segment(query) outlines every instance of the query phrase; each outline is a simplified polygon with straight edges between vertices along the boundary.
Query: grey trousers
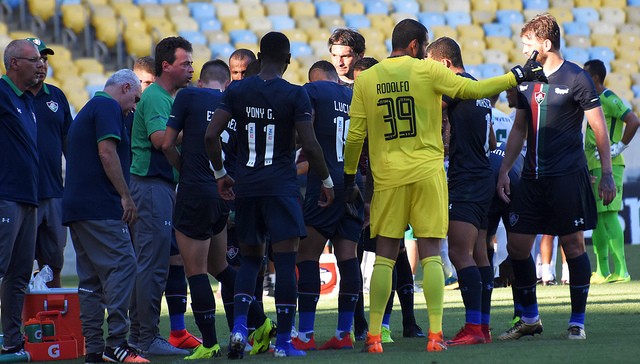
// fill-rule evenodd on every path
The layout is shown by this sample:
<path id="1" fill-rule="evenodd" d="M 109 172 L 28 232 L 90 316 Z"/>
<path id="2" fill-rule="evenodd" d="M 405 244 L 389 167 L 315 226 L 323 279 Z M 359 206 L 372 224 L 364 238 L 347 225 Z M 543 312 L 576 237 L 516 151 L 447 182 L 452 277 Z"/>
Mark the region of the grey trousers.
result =
<path id="1" fill-rule="evenodd" d="M 159 336 L 159 322 L 162 296 L 164 292 L 168 275 L 172 227 L 172 216 L 175 199 L 175 187 L 161 179 L 132 176 L 130 186 L 132 197 L 138 209 L 138 220 L 135 225 L 133 242 L 137 259 L 137 270 L 135 287 L 130 306 L 131 328 L 130 342 L 136 343 L 141 349 L 146 350 L 155 337 Z"/>
<path id="2" fill-rule="evenodd" d="M 127 225 L 124 221 L 114 220 L 88 220 L 70 223 L 71 236 L 76 253 L 76 264 L 79 281 L 78 291 L 80 304 L 80 316 L 82 323 L 82 330 L 86 340 L 85 346 L 87 353 L 95 353 L 104 351 L 105 343 L 103 328 L 105 307 L 107 311 L 107 331 L 106 346 L 117 346 L 125 343 L 129 327 L 128 309 L 135 278 L 136 262 L 135 255 Z"/>
<path id="3" fill-rule="evenodd" d="M 0 299 L 2 306 L 0 313 L 4 343 L 6 347 L 22 344 L 23 338 L 21 332 L 21 317 L 24 300 L 24 295 L 31 276 L 35 252 L 36 223 L 37 211 L 36 206 L 0 199 Z"/>

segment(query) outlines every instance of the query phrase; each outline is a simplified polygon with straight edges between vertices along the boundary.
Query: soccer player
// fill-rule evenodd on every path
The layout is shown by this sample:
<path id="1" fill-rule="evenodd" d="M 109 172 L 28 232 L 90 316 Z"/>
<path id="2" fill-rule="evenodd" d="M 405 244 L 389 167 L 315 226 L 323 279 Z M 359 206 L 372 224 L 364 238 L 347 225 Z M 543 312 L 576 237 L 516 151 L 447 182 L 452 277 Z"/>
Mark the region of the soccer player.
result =
<path id="1" fill-rule="evenodd" d="M 65 149 L 67 132 L 72 121 L 69 104 L 65 95 L 58 87 L 45 83 L 48 67 L 48 56 L 54 54 L 53 50 L 49 48 L 39 38 L 27 38 L 37 46 L 45 65 L 39 74 L 38 82 L 28 89 L 33 96 L 34 112 L 36 116 L 38 131 L 39 181 L 38 195 L 39 201 L 37 215 L 36 259 L 40 268 L 47 264 L 53 271 L 53 280 L 46 285 L 52 288 L 61 287 L 60 274 L 64 261 L 64 249 L 66 244 L 67 234 L 66 228 L 62 225 L 61 206 L 63 190 L 62 165 L 62 156 Z"/>
<path id="2" fill-rule="evenodd" d="M 591 270 L 589 259 L 585 251 L 583 230 L 595 228 L 597 211 L 582 145 L 581 124 L 585 115 L 594 132 L 596 145 L 601 157 L 602 177 L 599 182 L 598 192 L 604 206 L 609 205 L 616 194 L 612 171 L 608 136 L 600 102 L 592 81 L 587 72 L 563 58 L 560 49 L 560 29 L 554 17 L 546 13 L 537 16 L 524 24 L 520 34 L 523 45 L 523 53 L 530 56 L 537 51 L 549 83 L 537 82 L 525 83 L 519 87 L 518 102 L 515 121 L 507 142 L 507 147 L 497 183 L 497 193 L 504 201 L 509 201 L 510 188 L 508 173 L 527 138 L 527 152 L 521 179 L 512 202 L 509 222 L 511 230 L 508 239 L 508 250 L 515 276 L 515 291 L 523 308 L 522 318 L 510 329 L 498 336 L 498 340 L 514 340 L 526 335 L 540 334 L 543 330 L 539 315 L 536 294 L 536 277 L 535 264 L 530 253 L 536 234 L 541 233 L 559 236 L 559 241 L 565 252 L 570 272 L 571 315 L 569 320 L 568 339 L 585 339 L 584 322 Z"/>
<path id="3" fill-rule="evenodd" d="M 328 45 L 332 64 L 333 64 L 337 71 L 340 79 L 340 83 L 352 88 L 354 81 L 354 66 L 356 62 L 364 57 L 365 49 L 365 40 L 363 36 L 354 29 L 339 28 L 334 30 L 328 41 Z"/>
<path id="4" fill-rule="evenodd" d="M 7 72 L 0 79 L 0 140 L 0 153 L 4 165 L 0 170 L 0 252 L 0 297 L 2 308 L 0 314 L 4 339 L 1 354 L 17 353 L 23 351 L 24 338 L 20 331 L 24 296 L 31 275 L 35 251 L 37 209 L 38 203 L 38 168 L 37 123 L 30 98 L 26 90 L 38 82 L 44 69 L 44 61 L 35 45 L 27 40 L 15 40 L 10 42 L 4 50 L 4 64 Z"/>
<path id="5" fill-rule="evenodd" d="M 229 60 L 229 66 L 231 74 L 231 81 L 240 80 L 245 78 L 245 73 L 250 63 L 256 60 L 255 54 L 251 50 L 242 48 L 243 49 L 238 49 L 231 53 Z"/>
<path id="6" fill-rule="evenodd" d="M 156 45 L 155 58 L 156 81 L 145 90 L 135 112 L 132 133 L 131 193 L 139 210 L 139 220 L 134 229 L 134 243 L 138 266 L 136 284 L 131 301 L 132 330 L 129 342 L 147 354 L 156 355 L 189 355 L 188 351 L 173 346 L 177 345 L 187 348 L 196 347 L 201 342 L 186 331 L 184 323 L 184 313 L 186 309 L 186 283 L 178 249 L 173 241 L 171 223 L 178 174 L 169 163 L 162 151 L 162 143 L 174 98 L 178 90 L 188 85 L 193 73 L 191 44 L 182 37 L 169 37 L 162 40 Z M 171 323 L 170 343 L 159 335 L 160 302 L 164 291 L 167 299 Z"/>
<path id="7" fill-rule="evenodd" d="M 320 294 L 320 283 L 319 260 L 327 241 L 331 240 L 341 278 L 338 300 L 338 324 L 334 336 L 318 349 L 352 349 L 353 345 L 350 333 L 356 302 L 358 298 L 360 280 L 359 265 L 356 254 L 356 249 L 364 218 L 364 208 L 362 200 L 356 202 L 350 211 L 344 201 L 344 191 L 342 182 L 344 165 L 343 160 L 344 141 L 348 132 L 349 120 L 348 113 L 352 95 L 352 90 L 338 83 L 338 75 L 333 65 L 327 61 L 318 61 L 312 65 L 309 71 L 309 83 L 303 86 L 309 96 L 313 110 L 313 123 L 316 136 L 324 154 L 324 158 L 335 185 L 336 200 L 330 207 L 324 208 L 317 205 L 321 192 L 322 184 L 320 176 L 313 170 L 308 172 L 304 205 L 304 217 L 308 236 L 301 241 L 297 257 L 299 321 L 298 336 L 292 340 L 294 347 L 300 350 L 315 350 L 314 324 L 317 304 Z"/>
<path id="8" fill-rule="evenodd" d="M 443 95 L 443 106 L 448 116 L 450 127 L 448 180 L 449 198 L 448 254 L 457 271 L 458 281 L 466 312 L 465 325 L 454 337 L 446 342 L 447 346 L 481 344 L 492 341 L 489 329 L 491 298 L 493 286 L 493 272 L 487 257 L 486 242 L 488 209 L 494 194 L 495 181 L 489 163 L 491 124 L 491 104 L 488 99 L 464 100 Z M 450 37 L 440 37 L 427 46 L 427 57 L 441 63 L 458 76 L 473 79 L 465 70 L 459 45 Z"/>
<path id="9" fill-rule="evenodd" d="M 375 183 L 371 208 L 371 237 L 377 236 L 376 259 L 371 280 L 370 329 L 365 344 L 365 352 L 381 353 L 381 321 L 391 288 L 392 272 L 406 227 L 410 222 L 416 236 L 425 279 L 424 290 L 430 322 L 430 330 L 427 347 L 428 351 L 440 351 L 446 348 L 442 335 L 442 313 L 444 290 L 444 279 L 440 255 L 440 239 L 446 236 L 448 222 L 447 213 L 447 190 L 443 159 L 444 153 L 441 134 L 442 118 L 442 95 L 447 94 L 452 97 L 475 99 L 491 95 L 539 76 L 539 66 L 530 61 L 523 67 L 518 66 L 506 75 L 478 82 L 455 75 L 441 64 L 431 60 L 423 60 L 428 42 L 428 33 L 425 26 L 412 19 L 405 19 L 398 23 L 392 32 L 392 55 L 359 75 L 354 88 L 354 94 L 350 110 L 350 126 L 345 149 L 345 185 L 348 201 L 354 201 L 359 193 L 355 180 L 355 172 L 365 136 L 369 138 L 370 164 Z M 424 219 L 424 213 L 430 213 L 429 219 Z"/>
<path id="10" fill-rule="evenodd" d="M 593 272 L 590 280 L 590 284 L 596 284 L 612 282 L 629 282 L 631 279 L 627 269 L 624 250 L 624 234 L 618 218 L 618 212 L 622 207 L 622 199 L 623 177 L 625 162 L 622 154 L 635 135 L 640 123 L 639 118 L 617 95 L 604 86 L 606 74 L 606 68 L 601 60 L 590 60 L 584 64 L 584 69 L 590 74 L 601 102 L 604 115 L 610 135 L 613 178 L 616 186 L 616 197 L 609 206 L 604 206 L 599 196 L 595 195 L 598 212 L 598 218 L 596 227 L 593 231 L 592 238 L 597 261 L 596 272 Z M 587 127 L 586 133 L 585 152 L 594 190 L 602 173 L 601 163 L 596 152 L 595 135 L 592 127 Z M 612 254 L 614 270 L 610 274 L 608 254 L 610 250 Z"/>
<path id="11" fill-rule="evenodd" d="M 86 339 L 86 362 L 148 362 L 127 345 L 126 336 L 129 330 L 128 307 L 135 280 L 136 263 L 134 249 L 128 228 L 137 218 L 137 209 L 128 187 L 130 148 L 123 116 L 132 111 L 141 95 L 140 81 L 132 71 L 125 69 L 115 73 L 107 80 L 103 92 L 98 92 L 80 111 L 69 128 L 66 179 L 63 201 L 63 223 L 69 226 L 77 258 L 78 288 L 83 335 Z M 106 308 L 108 314 L 107 321 L 108 335 L 103 339 L 103 329 Z"/>
<path id="12" fill-rule="evenodd" d="M 234 327 L 230 337 L 229 358 L 242 358 L 247 338 L 247 314 L 254 292 L 256 276 L 264 257 L 264 237 L 268 232 L 272 242 L 273 256 L 277 277 L 275 295 L 277 318 L 277 331 L 274 355 L 278 357 L 306 355 L 304 351 L 297 351 L 291 344 L 291 330 L 294 319 L 297 295 L 295 268 L 296 254 L 300 237 L 306 235 L 299 199 L 299 191 L 294 160 L 295 153 L 295 132 L 311 165 L 322 181 L 323 185 L 318 204 L 328 206 L 333 202 L 333 183 L 323 158 L 322 151 L 315 137 L 311 121 L 312 111 L 308 96 L 302 87 L 290 84 L 281 78 L 290 59 L 290 42 L 284 34 L 277 32 L 269 32 L 261 39 L 259 57 L 261 65 L 260 74 L 230 85 L 214 115 L 205 135 L 209 157 L 215 169 L 220 195 L 225 199 L 236 199 L 236 224 L 243 227 L 237 231 L 243 258 L 235 285 Z M 231 118 L 236 119 L 237 147 L 235 181 L 226 172 L 223 167 L 219 137 Z"/>

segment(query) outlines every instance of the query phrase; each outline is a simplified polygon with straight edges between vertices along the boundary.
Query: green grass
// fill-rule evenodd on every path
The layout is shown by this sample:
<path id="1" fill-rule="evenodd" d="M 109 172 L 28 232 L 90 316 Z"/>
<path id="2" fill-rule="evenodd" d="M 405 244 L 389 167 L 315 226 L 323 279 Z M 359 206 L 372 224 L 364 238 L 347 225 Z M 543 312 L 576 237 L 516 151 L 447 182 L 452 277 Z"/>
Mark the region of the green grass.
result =
<path id="1" fill-rule="evenodd" d="M 544 329 L 544 334 L 534 337 L 526 337 L 514 342 L 496 342 L 486 345 L 455 347 L 440 353 L 429 353 L 424 351 L 425 339 L 402 339 L 401 315 L 397 302 L 392 316 L 391 327 L 395 343 L 384 345 L 384 355 L 368 355 L 360 352 L 363 343 L 357 342 L 354 350 L 326 352 L 310 352 L 306 358 L 294 358 L 288 359 L 313 363 L 406 363 L 413 361 L 436 363 L 537 363 L 637 363 L 640 356 L 640 279 L 640 246 L 627 246 L 627 260 L 633 281 L 625 284 L 595 285 L 591 287 L 587 312 L 587 341 L 569 341 L 565 337 L 570 308 L 568 287 L 562 286 L 540 287 L 537 292 Z M 337 318 L 337 298 L 323 296 L 319 302 L 316 323 L 316 342 L 320 345 L 333 335 Z M 511 289 L 507 288 L 494 289 L 493 298 L 492 325 L 494 336 L 508 328 L 512 313 Z M 445 337 L 452 337 L 464 323 L 464 311 L 459 291 L 445 291 L 444 329 Z M 423 294 L 416 294 L 416 316 L 420 325 L 426 330 L 427 315 Z M 224 315 L 221 310 L 217 317 L 218 337 L 222 345 L 226 344 L 228 335 Z M 246 356 L 244 362 L 258 362 L 278 360 L 268 355 Z M 152 363 L 178 363 L 184 362 L 178 357 L 153 357 Z M 165 306 L 161 320 L 161 333 L 168 335 L 168 319 Z M 265 307 L 270 317 L 275 317 L 273 299 L 265 298 Z M 191 315 L 186 316 L 188 329 L 194 333 L 198 332 Z M 214 361 L 227 361 L 225 356 Z M 592 248 L 588 247 L 593 263 Z M 79 359 L 68 363 L 82 363 Z M 68 286 L 72 286 L 73 281 L 67 281 Z"/>

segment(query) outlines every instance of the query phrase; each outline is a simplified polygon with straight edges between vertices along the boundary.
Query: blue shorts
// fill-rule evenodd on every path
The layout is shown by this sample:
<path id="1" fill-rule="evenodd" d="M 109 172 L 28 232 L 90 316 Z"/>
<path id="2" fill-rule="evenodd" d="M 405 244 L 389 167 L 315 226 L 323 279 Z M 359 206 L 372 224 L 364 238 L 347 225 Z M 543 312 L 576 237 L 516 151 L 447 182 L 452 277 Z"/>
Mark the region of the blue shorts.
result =
<path id="1" fill-rule="evenodd" d="M 351 216 L 346 213 L 344 194 L 344 190 L 340 189 L 335 189 L 335 201 L 329 206 L 325 208 L 318 206 L 319 194 L 307 193 L 304 204 L 304 216 L 305 224 L 314 228 L 324 237 L 328 239 L 338 236 L 357 243 L 361 233 L 364 220 L 364 202 L 360 201 L 355 203 L 358 213 L 357 218 Z"/>
<path id="2" fill-rule="evenodd" d="M 299 238 L 306 237 L 306 230 L 303 217 L 301 203 L 299 197 L 295 196 L 265 196 L 263 197 L 248 197 L 236 198 L 236 212 L 235 217 L 237 238 L 240 243 L 250 245 L 256 245 L 265 244 L 267 235 L 273 243 L 293 238 Z"/>
<path id="3" fill-rule="evenodd" d="M 173 214 L 173 227 L 188 237 L 197 240 L 206 240 L 223 231 L 226 227 L 229 211 L 227 205 L 224 200 L 217 198 L 191 197 L 185 199 L 178 194 Z"/>

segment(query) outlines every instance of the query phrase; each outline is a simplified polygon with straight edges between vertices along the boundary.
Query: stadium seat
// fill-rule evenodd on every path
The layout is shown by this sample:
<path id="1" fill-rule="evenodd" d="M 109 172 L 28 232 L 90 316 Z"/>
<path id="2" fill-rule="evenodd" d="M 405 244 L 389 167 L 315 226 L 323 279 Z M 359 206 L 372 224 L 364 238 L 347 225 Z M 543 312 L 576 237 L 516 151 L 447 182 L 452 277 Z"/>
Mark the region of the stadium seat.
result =
<path id="1" fill-rule="evenodd" d="M 372 25 L 368 17 L 362 14 L 344 14 L 343 17 L 348 28 L 353 28 L 357 29 L 364 28 L 368 28 Z"/>
<path id="2" fill-rule="evenodd" d="M 389 6 L 385 1 L 381 0 L 369 0 L 364 3 L 365 11 L 366 14 L 377 14 L 388 15 L 389 13 Z"/>
<path id="3" fill-rule="evenodd" d="M 177 32 L 188 31 L 197 32 L 199 29 L 199 25 L 196 20 L 189 16 L 178 16 L 170 18 L 174 24 L 174 28 Z"/>
<path id="4" fill-rule="evenodd" d="M 240 8 L 238 4 L 232 3 L 225 3 L 218 2 L 214 3 L 216 10 L 216 14 L 218 18 L 221 22 L 223 18 L 238 18 L 240 15 Z"/>
<path id="5" fill-rule="evenodd" d="M 427 27 L 446 25 L 446 20 L 443 13 L 433 12 L 421 12 L 417 14 L 419 22 Z"/>
<path id="6" fill-rule="evenodd" d="M 601 21 L 616 25 L 620 24 L 624 24 L 626 20 L 625 10 L 617 8 L 603 8 L 599 9 Z"/>
<path id="7" fill-rule="evenodd" d="M 574 0 L 576 8 L 577 7 L 584 7 L 599 8 L 603 5 L 601 5 L 601 0 Z"/>
<path id="8" fill-rule="evenodd" d="M 468 54 L 474 53 L 479 54 L 482 58 L 482 52 L 486 49 L 486 45 L 483 39 L 478 39 L 460 38 L 459 43 L 462 51 L 466 58 Z"/>
<path id="9" fill-rule="evenodd" d="M 309 42 L 317 41 L 321 41 L 325 43 L 325 47 L 327 47 L 327 42 L 332 33 L 332 31 L 327 28 L 322 27 L 318 27 L 320 28 L 308 29 L 305 32 L 309 38 Z M 328 48 L 326 48 L 327 52 L 328 52 Z"/>
<path id="10" fill-rule="evenodd" d="M 494 0 L 472 0 L 471 3 L 471 10 L 473 11 L 478 10 L 494 12 L 495 13 L 498 9 L 498 3 Z"/>
<path id="11" fill-rule="evenodd" d="M 332 30 L 332 31 L 337 28 L 343 27 L 347 26 L 344 20 L 341 16 L 332 15 L 328 15 L 326 16 L 322 16 L 321 15 L 320 20 L 322 27 Z"/>
<path id="12" fill-rule="evenodd" d="M 206 45 L 207 43 L 207 39 L 205 35 L 199 31 L 185 30 L 181 31 L 177 29 L 179 35 L 184 38 L 190 42 L 194 45 Z"/>
<path id="13" fill-rule="evenodd" d="M 521 1 L 505 0 L 498 0 L 498 9 L 501 10 L 515 10 L 520 12 L 523 10 L 523 6 Z"/>
<path id="14" fill-rule="evenodd" d="M 457 30 L 454 28 L 450 26 L 446 25 L 442 26 L 434 26 L 429 29 L 433 32 L 428 33 L 431 41 L 444 36 L 449 37 L 453 39 L 457 39 L 458 37 Z"/>
<path id="15" fill-rule="evenodd" d="M 484 59 L 481 52 L 472 52 L 468 53 L 463 48 L 463 53 L 465 54 L 464 59 L 465 66 L 466 65 L 479 65 L 483 63 Z M 482 73 L 482 72 L 481 68 L 480 71 L 480 77 Z"/>
<path id="16" fill-rule="evenodd" d="M 625 48 L 623 49 L 617 49 L 616 52 L 616 58 L 631 61 L 637 61 L 640 57 L 640 49 L 636 48 Z"/>
<path id="17" fill-rule="evenodd" d="M 366 28 L 359 28 L 358 31 L 362 34 L 366 41 L 367 47 L 367 52 L 370 45 L 381 43 L 384 43 L 386 37 L 385 33 L 375 28 L 368 27 Z"/>
<path id="18" fill-rule="evenodd" d="M 141 6 L 142 12 L 142 18 L 146 21 L 150 19 L 161 18 L 166 17 L 165 8 L 159 5 L 147 4 L 143 6 Z"/>
<path id="19" fill-rule="evenodd" d="M 626 20 L 627 24 L 631 23 L 636 24 L 640 24 L 640 5 L 636 6 L 630 6 L 625 9 L 626 16 Z"/>
<path id="20" fill-rule="evenodd" d="M 236 17 L 229 17 L 231 18 L 227 18 L 221 19 L 222 27 L 223 31 L 229 32 L 233 30 L 243 29 L 247 29 L 247 26 L 246 21 L 240 18 Z"/>
<path id="21" fill-rule="evenodd" d="M 207 36 L 208 44 L 219 43 L 230 43 L 230 39 L 229 34 L 225 32 L 220 30 L 212 30 L 214 31 L 209 31 L 204 34 Z"/>
<path id="22" fill-rule="evenodd" d="M 371 23 L 371 27 L 379 30 L 383 32 L 388 37 L 390 37 L 395 24 L 392 17 L 380 14 L 368 14 L 367 16 Z"/>
<path id="23" fill-rule="evenodd" d="M 130 3 L 122 2 L 112 4 L 112 6 L 118 16 L 122 17 L 128 20 L 131 19 L 142 19 L 142 8 L 134 5 Z"/>
<path id="24" fill-rule="evenodd" d="M 602 61 L 606 64 L 608 64 L 616 58 L 614 51 L 610 48 L 605 46 L 593 46 L 589 48 L 588 47 L 588 51 L 590 59 L 598 59 Z"/>
<path id="25" fill-rule="evenodd" d="M 523 0 L 523 6 L 524 10 L 531 10 L 529 9 L 538 10 L 547 10 L 549 7 L 549 1 L 547 0 Z"/>
<path id="26" fill-rule="evenodd" d="M 216 14 L 215 11 L 215 7 L 212 3 L 196 2 L 191 2 L 186 5 L 189 7 L 191 16 L 196 20 L 200 21 L 204 19 L 210 19 L 215 18 Z"/>
<path id="27" fill-rule="evenodd" d="M 633 73 L 639 73 L 639 67 L 637 62 L 624 59 L 615 59 L 610 62 L 611 64 L 612 71 L 618 73 L 629 75 Z"/>
<path id="28" fill-rule="evenodd" d="M 485 63 L 481 65 L 481 78 L 485 78 L 484 79 L 503 75 L 505 72 L 503 65 L 499 64 L 491 63 Z M 485 57 L 485 62 L 487 62 L 486 58 Z"/>
<path id="29" fill-rule="evenodd" d="M 65 28 L 71 29 L 74 33 L 78 34 L 83 31 L 87 24 L 88 18 L 88 12 L 87 8 L 83 5 L 75 4 L 71 4 L 67 5 L 61 5 L 60 9 L 62 16 L 62 23 Z"/>
<path id="30" fill-rule="evenodd" d="M 244 5 L 240 7 L 240 12 L 243 19 L 249 23 L 250 23 L 252 19 L 256 18 L 260 18 L 266 16 L 265 8 L 261 5 Z"/>
<path id="31" fill-rule="evenodd" d="M 443 12 L 447 9 L 446 4 L 444 0 L 418 0 L 422 12 Z"/>
<path id="32" fill-rule="evenodd" d="M 478 25 L 482 25 L 492 23 L 495 21 L 495 12 L 486 11 L 480 10 L 475 10 L 471 12 L 472 23 Z"/>
<path id="33" fill-rule="evenodd" d="M 85 89 L 90 99 L 91 98 L 95 95 L 95 93 L 103 90 L 104 86 L 104 84 L 101 85 L 97 84 L 89 84 L 85 86 Z"/>
<path id="34" fill-rule="evenodd" d="M 297 29 L 305 31 L 308 29 L 315 29 L 320 28 L 320 21 L 314 16 L 312 17 L 303 17 L 296 19 L 296 21 Z"/>
<path id="35" fill-rule="evenodd" d="M 575 63 L 582 65 L 591 58 L 588 51 L 586 48 L 572 47 L 565 47 L 562 51 L 564 58 Z"/>
<path id="36" fill-rule="evenodd" d="M 313 53 L 313 49 L 305 42 L 291 42 L 291 54 L 293 58 L 297 58 L 307 56 L 311 56 L 315 53 Z"/>
<path id="37" fill-rule="evenodd" d="M 483 27 L 484 32 L 486 36 L 495 36 L 510 37 L 512 36 L 512 32 L 510 27 L 503 24 L 497 23 L 493 23 L 489 24 L 484 24 Z"/>
<path id="38" fill-rule="evenodd" d="M 335 16 L 341 16 L 341 7 L 339 3 L 332 1 L 323 1 L 316 3 L 316 14 L 318 17 Z"/>
<path id="39" fill-rule="evenodd" d="M 635 84 L 631 86 L 631 89 L 634 95 L 634 98 L 640 98 L 640 85 Z"/>
<path id="40" fill-rule="evenodd" d="M 266 17 L 270 20 L 272 24 L 273 30 L 278 31 L 286 29 L 295 29 L 295 21 L 291 18 L 288 16 L 281 16 L 276 15 L 272 16 L 270 16 Z"/>
<path id="41" fill-rule="evenodd" d="M 506 24 L 508 25 L 516 23 L 524 23 L 524 17 L 521 12 L 512 10 L 497 10 L 496 15 L 497 21 L 502 24 Z"/>
<path id="42" fill-rule="evenodd" d="M 599 21 L 597 22 L 590 23 L 590 24 L 592 35 L 597 34 L 601 34 L 606 35 L 613 36 L 616 34 L 617 30 L 615 24 L 608 22 L 603 21 Z"/>
<path id="43" fill-rule="evenodd" d="M 392 0 L 392 11 L 398 13 L 408 13 L 415 14 L 420 12 L 420 7 L 418 3 L 414 0 Z"/>
<path id="44" fill-rule="evenodd" d="M 31 15 L 41 18 L 45 22 L 52 18 L 55 14 L 56 10 L 56 0 L 27 0 L 28 9 Z"/>
<path id="45" fill-rule="evenodd" d="M 594 8 L 586 7 L 579 7 L 574 9 L 573 7 L 572 12 L 574 16 L 574 21 L 579 22 L 589 23 L 599 21 L 600 14 Z"/>
<path id="46" fill-rule="evenodd" d="M 614 36 L 607 34 L 592 33 L 591 38 L 590 36 L 592 46 L 606 46 L 611 48 L 615 50 L 617 48 L 618 44 L 618 38 Z"/>
<path id="47" fill-rule="evenodd" d="M 566 35 L 562 38 L 565 40 L 566 46 L 571 47 L 588 48 L 592 46 L 590 37 L 582 35 Z"/>
<path id="48" fill-rule="evenodd" d="M 342 1 L 341 5 L 342 15 L 356 14 L 361 15 L 365 14 L 365 7 L 363 3 L 359 1 L 355 0 L 349 0 L 345 1 Z"/>
<path id="49" fill-rule="evenodd" d="M 122 30 L 118 28 L 121 24 L 117 21 L 115 17 L 94 17 L 92 20 L 95 29 L 95 33 L 96 39 L 100 41 L 110 48 L 114 47 L 117 43 L 119 34 Z"/>
<path id="50" fill-rule="evenodd" d="M 445 2 L 447 6 L 447 11 L 459 11 L 463 12 L 470 13 L 471 9 L 470 1 L 468 0 L 447 0 L 449 1 L 445 1 Z"/>
<path id="51" fill-rule="evenodd" d="M 284 0 L 280 2 L 274 2 L 264 3 L 263 5 L 266 11 L 266 15 L 289 15 L 293 8 L 298 6 L 296 4 L 303 4 L 301 9 L 296 9 L 296 12 L 302 12 L 305 7 L 307 3 L 293 2 L 295 3 L 286 3 Z M 297 15 L 293 15 L 291 12 L 292 17 L 296 18 Z M 314 17 L 315 15 L 315 6 L 314 8 Z"/>
<path id="52" fill-rule="evenodd" d="M 192 55 L 193 53 L 193 58 L 196 58 L 201 59 L 206 58 L 207 60 L 211 58 L 211 52 L 208 46 L 207 46 L 205 42 L 204 44 L 193 44 L 193 50 Z"/>
<path id="53" fill-rule="evenodd" d="M 516 47 L 515 43 L 512 39 L 503 37 L 495 36 L 486 36 L 485 40 L 488 49 L 500 50 L 506 53 L 508 53 L 511 49 L 515 49 Z"/>
<path id="54" fill-rule="evenodd" d="M 508 54 L 501 50 L 495 49 L 487 49 L 483 51 L 483 57 L 486 63 L 491 63 L 495 64 L 504 65 L 508 63 L 509 62 L 509 58 Z"/>
<path id="55" fill-rule="evenodd" d="M 299 29 L 291 29 L 287 30 L 282 30 L 281 32 L 286 35 L 290 42 L 294 42 L 294 41 L 307 43 L 309 41 L 309 37 L 308 36 L 304 31 L 300 31 Z"/>
<path id="56" fill-rule="evenodd" d="M 97 73 L 104 74 L 104 67 L 102 63 L 97 60 L 93 58 L 77 58 L 74 62 L 78 69 L 78 74 L 81 75 L 85 73 Z"/>
<path id="57" fill-rule="evenodd" d="M 178 17 L 191 17 L 189 8 L 186 5 L 182 4 L 166 4 L 168 5 L 164 5 L 166 17 L 172 20 L 173 18 Z"/>
<path id="58" fill-rule="evenodd" d="M 614 91 L 624 89 L 630 89 L 631 85 L 631 79 L 628 74 L 624 73 L 615 72 L 615 68 L 613 72 L 608 73 L 605 79 L 605 87 L 614 89 Z"/>
<path id="59" fill-rule="evenodd" d="M 447 24 L 448 25 L 454 28 L 462 24 L 471 24 L 471 18 L 469 12 L 455 11 L 449 11 L 444 14 Z"/>
<path id="60" fill-rule="evenodd" d="M 567 22 L 563 23 L 564 35 L 575 35 L 590 36 L 591 30 L 588 23 L 574 21 L 572 22 Z"/>
<path id="61" fill-rule="evenodd" d="M 628 6 L 627 5 L 627 0 L 602 0 L 602 7 L 623 9 Z M 631 5 L 631 2 L 629 2 L 629 5 Z"/>
<path id="62" fill-rule="evenodd" d="M 244 29 L 236 29 L 238 30 L 233 30 L 229 32 L 229 37 L 232 44 L 241 43 L 258 43 L 258 38 L 255 33 L 250 30 Z"/>
<path id="63" fill-rule="evenodd" d="M 145 33 L 138 33 L 133 36 L 125 36 L 126 40 L 125 45 L 126 50 L 129 55 L 137 58 L 150 55 L 152 51 L 152 47 L 154 46 L 152 37 Z"/>
<path id="64" fill-rule="evenodd" d="M 235 49 L 231 44 L 227 43 L 214 43 L 210 45 L 210 48 L 212 52 L 212 57 L 217 58 L 224 60 L 228 60 L 230 55 Z"/>
<path id="65" fill-rule="evenodd" d="M 221 24 L 217 19 L 213 18 L 208 18 L 210 19 L 201 19 L 199 22 L 199 27 L 200 31 L 204 33 L 205 32 L 215 30 L 219 30 L 223 29 Z"/>
<path id="66" fill-rule="evenodd" d="M 553 8 L 563 8 L 572 9 L 575 7 L 574 2 L 574 0 L 551 0 L 550 3 L 550 9 Z"/>
<path id="67" fill-rule="evenodd" d="M 461 24 L 456 27 L 458 34 L 461 39 L 478 39 L 483 40 L 485 36 L 484 31 L 482 27 L 478 25 L 468 24 Z"/>
<path id="68" fill-rule="evenodd" d="M 272 14 L 269 10 L 267 15 L 290 15 L 292 18 L 297 19 L 301 17 L 314 17 L 316 14 L 316 7 L 313 3 L 303 2 L 290 2 L 288 5 L 289 14 L 284 13 L 276 14 Z M 270 5 L 275 5 L 279 3 L 274 3 Z M 273 11 L 277 11 L 277 5 L 275 10 Z"/>
<path id="69" fill-rule="evenodd" d="M 551 8 L 550 7 L 549 12 L 556 20 L 557 22 L 561 27 L 564 23 L 568 22 L 572 22 L 574 21 L 574 17 L 572 9 L 562 7 L 560 8 Z"/>

